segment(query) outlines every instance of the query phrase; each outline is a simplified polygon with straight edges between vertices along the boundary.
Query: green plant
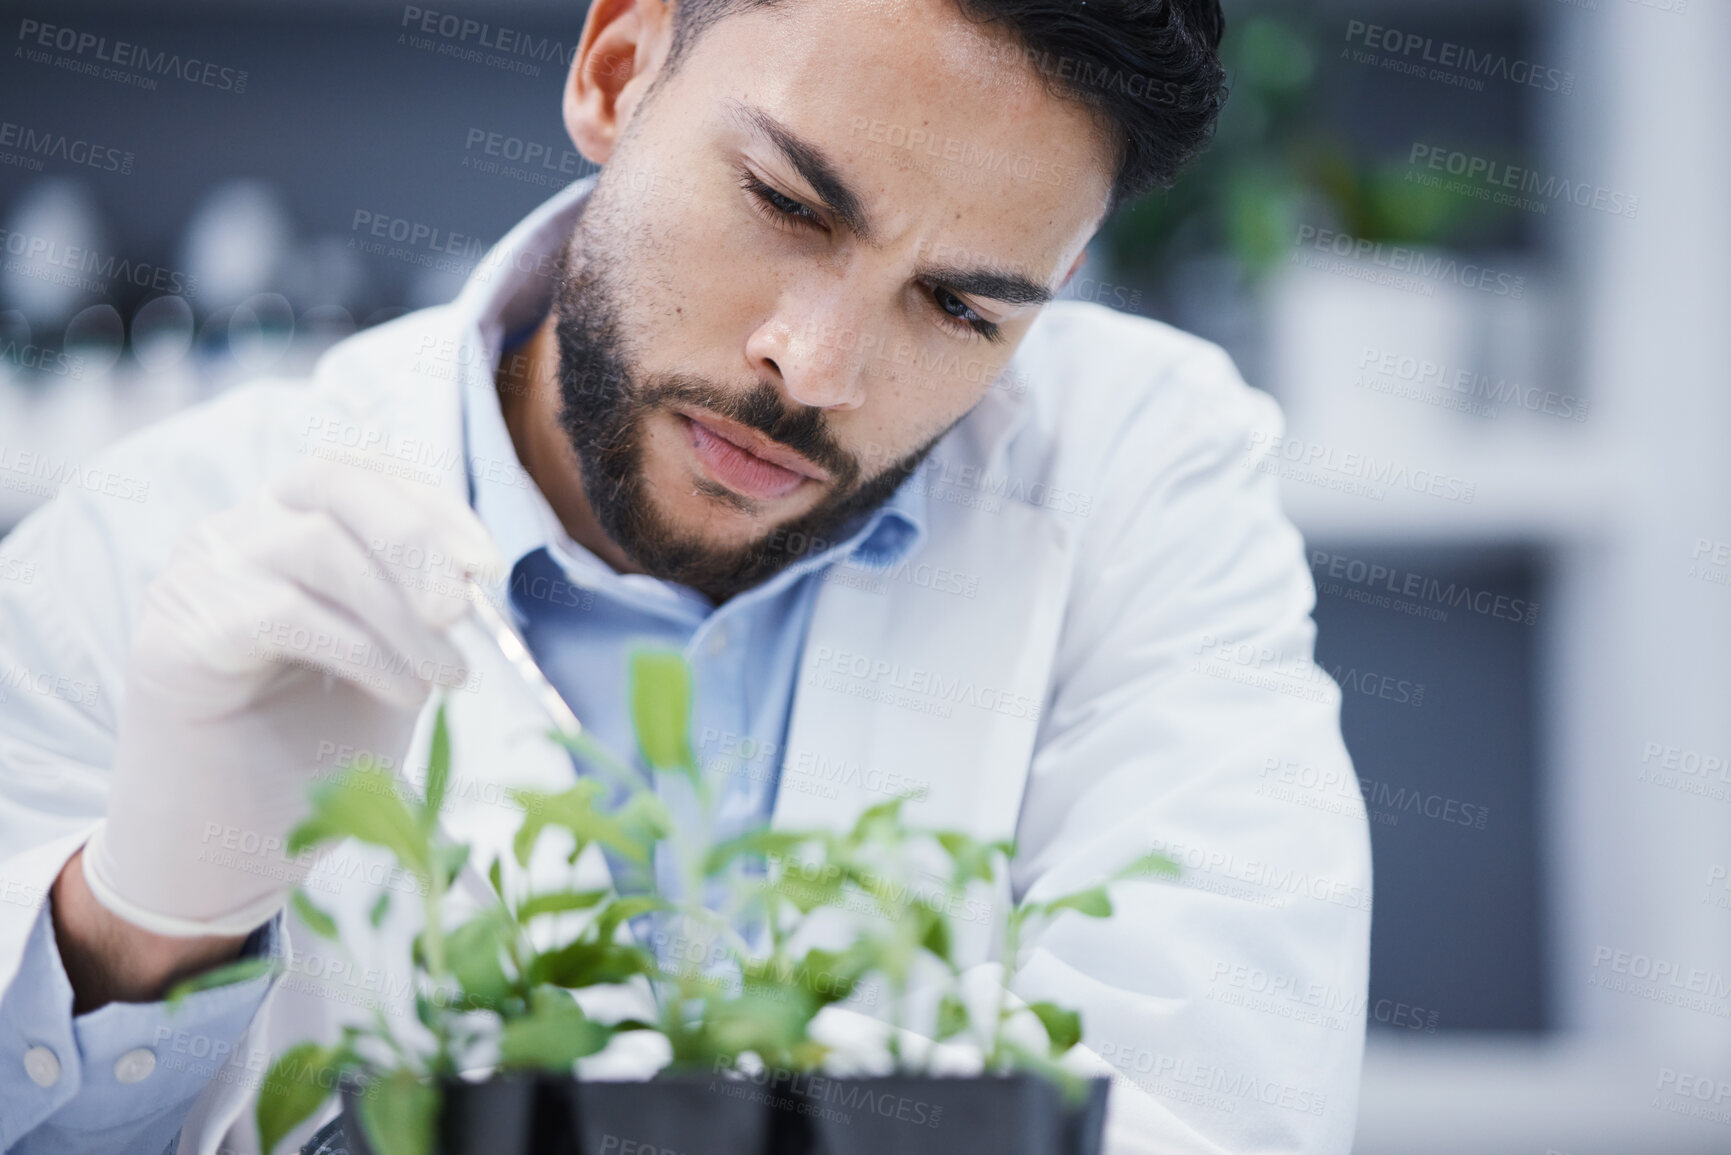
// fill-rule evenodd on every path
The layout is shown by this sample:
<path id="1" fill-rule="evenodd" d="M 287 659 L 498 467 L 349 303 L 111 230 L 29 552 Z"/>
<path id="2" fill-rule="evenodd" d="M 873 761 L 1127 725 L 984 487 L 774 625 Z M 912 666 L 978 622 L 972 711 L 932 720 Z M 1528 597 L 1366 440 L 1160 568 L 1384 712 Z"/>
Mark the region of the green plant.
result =
<path id="1" fill-rule="evenodd" d="M 1319 69 L 1339 52 L 1332 29 L 1324 34 L 1321 14 L 1304 15 L 1259 1 L 1233 7 L 1220 51 L 1230 91 L 1210 144 L 1169 190 L 1156 191 L 1125 207 L 1104 228 L 1101 242 L 1117 277 L 1171 276 L 1186 257 L 1221 250 L 1251 277 L 1266 274 L 1289 254 L 1300 222 L 1334 225 L 1358 239 L 1417 245 L 1458 244 L 1469 240 L 1488 215 L 1484 204 L 1414 181 L 1405 157 L 1365 159 L 1319 107 Z"/>
<path id="2" fill-rule="evenodd" d="M 423 926 L 412 951 L 419 1036 L 405 1038 L 378 1009 L 369 1027 L 347 1026 L 335 1044 L 301 1043 L 277 1057 L 260 1088 L 256 1121 L 267 1153 L 344 1083 L 356 1087 L 359 1117 L 379 1155 L 423 1155 L 431 1149 L 441 1081 L 491 1055 L 500 1070 L 571 1070 L 624 1032 L 657 1031 L 672 1050 L 668 1073 L 710 1071 L 745 1060 L 794 1071 L 815 1070 L 828 1054 L 810 1030 L 819 1012 L 876 982 L 887 993 L 892 1024 L 902 1026 L 915 976 L 935 977 L 943 991 L 930 1037 L 940 1041 L 972 1037 L 990 1072 L 1032 1068 L 1064 1081 L 1058 1061 L 1082 1036 L 1079 1015 L 1049 1002 L 1014 1008 L 1002 988 L 985 1023 L 974 1022 L 963 1002 L 951 910 L 1001 877 L 1013 847 L 906 823 L 902 797 L 868 809 L 846 832 L 758 830 L 720 841 L 714 837 L 712 792 L 689 744 L 692 675 L 678 652 L 645 650 L 631 657 L 630 705 L 644 773 L 585 736 L 553 735 L 596 772 L 560 793 L 513 793 L 524 812 L 511 851 L 523 867 L 549 832 L 569 841 L 568 866 L 593 844 L 640 868 L 652 868 L 658 847 L 674 857 L 681 888 L 674 895 L 573 888 L 517 894 L 497 859 L 487 867 L 495 902 L 447 926 L 447 896 L 470 851 L 446 839 L 436 822 L 450 776 L 450 743 L 442 706 L 437 715 L 423 796 L 401 789 L 388 770 L 363 761 L 314 787 L 312 815 L 290 836 L 291 853 L 348 838 L 385 849 L 424 884 Z M 1069 912 L 1100 919 L 1113 909 L 1104 885 L 1044 902 L 1021 904 L 1002 919 L 1006 987 L 1031 928 Z M 647 983 L 658 1011 L 652 1020 L 597 1021 L 582 1010 L 573 991 L 620 983 Z M 633 936 L 633 925 L 674 926 L 704 965 L 672 965 Z M 700 816 L 696 829 L 677 829 L 657 787 L 689 790 Z M 339 942 L 335 919 L 297 892 L 295 908 L 310 929 Z M 1171 861 L 1153 854 L 1128 865 L 1114 879 L 1178 873 Z M 1010 1023 L 1029 1015 L 1046 1034 L 1044 1052 L 1013 1042 Z M 848 911 L 847 939 L 824 947 L 818 920 Z M 543 918 L 581 924 L 540 947 L 530 930 Z M 901 1070 L 920 1069 L 891 1032 L 890 1053 Z M 370 916 L 376 928 L 388 912 L 383 895 Z"/>

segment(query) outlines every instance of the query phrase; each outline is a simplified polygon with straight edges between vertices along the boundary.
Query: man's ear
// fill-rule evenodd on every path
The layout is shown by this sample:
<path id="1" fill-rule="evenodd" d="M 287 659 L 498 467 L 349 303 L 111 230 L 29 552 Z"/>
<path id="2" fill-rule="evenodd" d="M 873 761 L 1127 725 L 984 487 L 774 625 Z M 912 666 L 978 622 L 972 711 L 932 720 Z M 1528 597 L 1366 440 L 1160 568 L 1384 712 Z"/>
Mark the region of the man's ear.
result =
<path id="1" fill-rule="evenodd" d="M 671 40 L 673 5 L 679 0 L 595 0 L 590 6 L 564 91 L 562 111 L 568 134 L 580 152 L 593 163 L 606 164 L 629 117 L 665 61 Z"/>

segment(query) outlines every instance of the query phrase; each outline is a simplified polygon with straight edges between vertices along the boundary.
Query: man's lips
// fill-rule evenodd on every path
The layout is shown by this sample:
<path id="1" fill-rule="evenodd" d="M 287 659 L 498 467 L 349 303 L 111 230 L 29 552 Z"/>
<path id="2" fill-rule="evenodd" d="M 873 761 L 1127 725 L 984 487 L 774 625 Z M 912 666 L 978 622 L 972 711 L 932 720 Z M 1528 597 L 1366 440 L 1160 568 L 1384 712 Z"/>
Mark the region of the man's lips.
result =
<path id="1" fill-rule="evenodd" d="M 713 479 L 744 496 L 757 499 L 772 499 L 786 496 L 808 479 L 823 482 L 829 479 L 828 473 L 798 454 L 741 425 L 706 413 L 677 411 L 688 424 L 694 452 Z"/>

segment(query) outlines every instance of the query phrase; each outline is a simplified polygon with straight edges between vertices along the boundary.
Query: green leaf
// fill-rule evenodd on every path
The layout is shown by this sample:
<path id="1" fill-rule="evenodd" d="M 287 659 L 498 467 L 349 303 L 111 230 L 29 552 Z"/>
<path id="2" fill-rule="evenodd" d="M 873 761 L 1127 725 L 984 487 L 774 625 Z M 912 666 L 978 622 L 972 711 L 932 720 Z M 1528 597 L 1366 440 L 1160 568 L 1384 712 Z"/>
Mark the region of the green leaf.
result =
<path id="1" fill-rule="evenodd" d="M 165 1002 L 171 1010 L 176 1008 L 189 996 L 207 990 L 243 983 L 264 975 L 274 973 L 279 969 L 276 961 L 269 958 L 246 958 L 222 965 L 177 983 L 166 995 Z"/>
<path id="2" fill-rule="evenodd" d="M 1158 877 L 1176 878 L 1182 874 L 1182 869 L 1178 863 L 1166 855 L 1158 852 L 1152 852 L 1135 860 L 1113 875 L 1113 880 L 1129 880 Z"/>
<path id="3" fill-rule="evenodd" d="M 744 856 L 759 856 L 787 860 L 802 846 L 812 841 L 811 835 L 758 828 L 718 844 L 709 851 L 704 867 L 705 877 L 713 877 L 734 861 Z"/>
<path id="4" fill-rule="evenodd" d="M 516 791 L 513 796 L 525 807 L 526 814 L 513 841 L 513 851 L 520 865 L 527 866 L 535 843 L 544 829 L 550 826 L 566 829 L 574 835 L 579 851 L 590 842 L 598 842 L 631 861 L 646 866 L 651 860 L 654 842 L 671 832 L 671 820 L 664 805 L 653 794 L 643 793 L 632 797 L 612 815 L 600 809 L 605 786 L 594 779 L 583 779 L 566 791 L 553 795 Z"/>
<path id="5" fill-rule="evenodd" d="M 382 891 L 371 907 L 368 914 L 368 923 L 375 929 L 379 928 L 389 912 L 391 904 L 390 891 Z"/>
<path id="6" fill-rule="evenodd" d="M 448 785 L 450 764 L 450 744 L 445 707 L 442 702 L 437 710 L 430 746 L 425 796 L 420 818 L 422 829 L 429 832 L 435 828 Z"/>
<path id="7" fill-rule="evenodd" d="M 745 965 L 744 976 L 747 984 L 767 988 L 797 988 L 812 996 L 813 1014 L 817 1008 L 849 998 L 862 977 L 871 969 L 873 956 L 868 948 L 857 942 L 845 952 L 811 948 L 795 963 L 771 964 L 767 959 L 755 960 Z"/>
<path id="8" fill-rule="evenodd" d="M 527 899 L 519 908 L 517 914 L 519 920 L 525 924 L 535 917 L 550 914 L 557 914 L 589 909 L 606 899 L 612 892 L 606 888 L 581 891 L 559 891 L 535 895 Z"/>
<path id="9" fill-rule="evenodd" d="M 317 906 L 300 889 L 291 894 L 290 902 L 295 912 L 306 925 L 315 933 L 329 940 L 340 941 L 340 933 L 333 917 Z"/>
<path id="10" fill-rule="evenodd" d="M 922 947 L 946 963 L 953 965 L 951 928 L 947 917 L 940 911 L 936 911 L 922 905 L 916 908 L 916 917 L 926 924 L 919 937 L 919 942 Z"/>
<path id="11" fill-rule="evenodd" d="M 606 1046 L 613 1032 L 611 1028 L 588 1018 L 573 1003 L 562 1008 L 554 1007 L 537 1008 L 537 1013 L 505 1022 L 500 1038 L 500 1060 L 505 1067 L 531 1067 L 567 1071 L 579 1059 L 598 1052 Z"/>
<path id="12" fill-rule="evenodd" d="M 856 879 L 855 873 L 831 863 L 790 863 L 770 884 L 769 889 L 782 897 L 803 913 L 808 913 L 818 907 L 838 904 L 841 900 L 845 884 Z"/>
<path id="13" fill-rule="evenodd" d="M 1081 1038 L 1081 1019 L 1077 1012 L 1062 1008 L 1051 1002 L 1042 1001 L 1029 1004 L 1029 1009 L 1038 1017 L 1045 1029 L 1049 1039 L 1052 1058 L 1058 1058 L 1078 1043 Z"/>
<path id="14" fill-rule="evenodd" d="M 437 1033 L 439 1020 L 442 1012 L 438 1004 L 423 990 L 418 990 L 415 995 L 415 1008 L 417 1020 L 430 1031 Z"/>
<path id="15" fill-rule="evenodd" d="M 434 856 L 441 866 L 444 878 L 448 883 L 456 878 L 467 863 L 471 847 L 466 843 L 450 843 L 440 842 L 433 847 Z"/>
<path id="16" fill-rule="evenodd" d="M 818 1009 L 817 1003 L 801 990 L 776 987 L 755 988 L 749 984 L 742 995 L 714 1004 L 704 1026 L 714 1053 L 731 1057 L 750 1050 L 769 1059 L 789 1050 L 805 1039 L 807 1025 Z"/>
<path id="17" fill-rule="evenodd" d="M 543 1015 L 560 1011 L 577 1005 L 574 994 L 569 990 L 548 984 L 542 984 L 532 988 L 529 995 L 529 1014 L 534 1015 Z"/>
<path id="18" fill-rule="evenodd" d="M 1112 906 L 1105 887 L 1095 887 L 1068 895 L 1042 905 L 1048 914 L 1055 914 L 1063 910 L 1073 910 L 1089 917 L 1100 918 L 1109 917 L 1112 912 Z"/>
<path id="19" fill-rule="evenodd" d="M 596 985 L 621 983 L 636 975 L 653 973 L 653 962 L 643 949 L 630 945 L 579 941 L 536 956 L 529 964 L 527 977 L 530 984 L 551 983 L 561 987 L 578 989 Z"/>
<path id="20" fill-rule="evenodd" d="M 696 776 L 695 758 L 689 743 L 693 691 L 691 667 L 678 650 L 643 648 L 632 653 L 629 660 L 630 706 L 635 734 L 645 761 L 656 770 L 679 771 Z"/>
<path id="21" fill-rule="evenodd" d="M 469 1007 L 495 1008 L 511 993 L 512 983 L 505 971 L 502 958 L 512 931 L 505 923 L 502 912 L 495 908 L 474 917 L 451 932 L 446 941 L 446 963 L 461 986 Z"/>
<path id="22" fill-rule="evenodd" d="M 596 941 L 610 943 L 615 939 L 618 927 L 649 912 L 674 909 L 673 904 L 657 895 L 649 894 L 615 898 L 601 913 L 596 920 Z"/>
<path id="23" fill-rule="evenodd" d="M 864 843 L 900 833 L 901 809 L 908 799 L 904 797 L 898 797 L 869 808 L 861 814 L 846 841 L 849 846 L 856 848 Z"/>
<path id="24" fill-rule="evenodd" d="M 359 763 L 315 785 L 312 791 L 312 814 L 289 834 L 288 850 L 291 854 L 347 837 L 392 851 L 400 863 L 424 878 L 431 875 L 431 850 L 428 836 L 397 791 L 395 781 L 390 772 L 373 765 Z"/>
<path id="25" fill-rule="evenodd" d="M 489 866 L 487 877 L 496 895 L 504 902 L 505 896 L 502 880 L 502 859 L 496 855 Z"/>
<path id="26" fill-rule="evenodd" d="M 435 1086 L 420 1079 L 413 1071 L 401 1069 L 379 1078 L 358 1099 L 359 1114 L 367 1138 L 377 1155 L 431 1155 L 439 1106 L 439 1092 Z"/>
<path id="27" fill-rule="evenodd" d="M 939 833 L 936 839 L 949 856 L 955 868 L 955 881 L 957 885 L 965 885 L 974 880 L 991 881 L 995 874 L 995 845 L 983 844 L 963 833 L 948 831 Z"/>
<path id="28" fill-rule="evenodd" d="M 262 1151 L 270 1155 L 291 1130 L 311 1117 L 332 1094 L 338 1081 L 332 1073 L 344 1056 L 342 1049 L 306 1042 L 290 1047 L 274 1060 L 259 1088 L 255 1115 Z"/>
<path id="29" fill-rule="evenodd" d="M 941 1041 L 952 1037 L 967 1029 L 970 1021 L 965 1005 L 954 994 L 946 994 L 941 1001 L 938 1010 L 936 1038 Z"/>

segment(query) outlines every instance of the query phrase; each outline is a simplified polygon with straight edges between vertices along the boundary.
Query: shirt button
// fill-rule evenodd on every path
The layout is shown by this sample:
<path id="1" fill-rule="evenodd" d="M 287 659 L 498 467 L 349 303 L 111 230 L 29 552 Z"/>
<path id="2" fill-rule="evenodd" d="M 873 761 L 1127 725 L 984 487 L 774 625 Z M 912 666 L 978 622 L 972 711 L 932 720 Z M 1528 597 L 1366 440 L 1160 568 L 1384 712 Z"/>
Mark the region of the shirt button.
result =
<path id="1" fill-rule="evenodd" d="M 38 1045 L 28 1048 L 24 1056 L 24 1066 L 27 1074 L 33 1083 L 42 1088 L 52 1087 L 58 1080 L 61 1072 L 60 1064 L 54 1052 L 45 1046 Z"/>
<path id="2" fill-rule="evenodd" d="M 712 632 L 705 645 L 705 652 L 711 656 L 719 656 L 725 651 L 729 640 L 729 629 L 724 625 Z"/>
<path id="3" fill-rule="evenodd" d="M 131 1084 L 143 1081 L 154 1071 L 156 1061 L 153 1051 L 148 1048 L 140 1047 L 127 1052 L 118 1059 L 114 1066 L 114 1072 L 118 1081 L 123 1084 Z"/>

